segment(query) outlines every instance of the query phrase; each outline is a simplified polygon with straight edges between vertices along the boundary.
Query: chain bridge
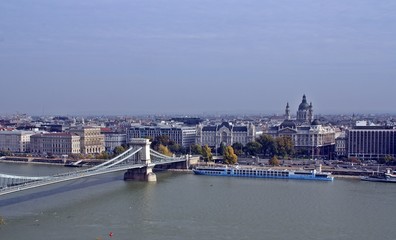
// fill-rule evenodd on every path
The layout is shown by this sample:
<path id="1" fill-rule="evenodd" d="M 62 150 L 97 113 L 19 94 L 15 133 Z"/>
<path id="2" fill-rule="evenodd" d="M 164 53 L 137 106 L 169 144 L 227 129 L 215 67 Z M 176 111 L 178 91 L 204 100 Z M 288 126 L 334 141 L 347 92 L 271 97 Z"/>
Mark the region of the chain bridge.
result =
<path id="1" fill-rule="evenodd" d="M 124 171 L 124 180 L 156 181 L 156 176 L 152 171 L 153 167 L 159 165 L 177 163 L 183 163 L 187 164 L 187 157 L 170 157 L 150 149 L 150 141 L 147 139 L 132 139 L 130 148 L 121 154 L 103 163 L 87 169 L 48 176 L 19 176 L 0 173 L 0 196 L 30 189 L 82 178 L 115 172 Z"/>

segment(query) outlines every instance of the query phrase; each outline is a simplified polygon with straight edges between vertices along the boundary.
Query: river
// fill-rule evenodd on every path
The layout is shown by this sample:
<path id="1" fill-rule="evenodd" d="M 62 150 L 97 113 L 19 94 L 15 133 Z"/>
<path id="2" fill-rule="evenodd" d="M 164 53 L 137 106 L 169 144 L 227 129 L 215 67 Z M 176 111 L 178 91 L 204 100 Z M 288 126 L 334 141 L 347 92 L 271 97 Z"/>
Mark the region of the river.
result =
<path id="1" fill-rule="evenodd" d="M 0 197 L 0 215 L 6 223 L 0 226 L 0 239 L 58 240 L 63 239 L 138 239 L 150 240 L 165 239 L 200 239 L 291 239 L 295 240 L 324 239 L 394 240 L 396 235 L 396 210 L 394 206 L 396 197 L 396 184 L 364 182 L 358 180 L 337 179 L 333 182 L 238 178 L 199 176 L 187 173 L 162 172 L 157 174 L 157 183 L 133 182 L 122 181 L 123 173 L 115 173 L 61 184 L 7 196 Z M 23 175 L 47 175 L 72 170 L 58 166 L 44 166 L 25 164 L 0 163 L 0 173 L 11 173 Z"/>

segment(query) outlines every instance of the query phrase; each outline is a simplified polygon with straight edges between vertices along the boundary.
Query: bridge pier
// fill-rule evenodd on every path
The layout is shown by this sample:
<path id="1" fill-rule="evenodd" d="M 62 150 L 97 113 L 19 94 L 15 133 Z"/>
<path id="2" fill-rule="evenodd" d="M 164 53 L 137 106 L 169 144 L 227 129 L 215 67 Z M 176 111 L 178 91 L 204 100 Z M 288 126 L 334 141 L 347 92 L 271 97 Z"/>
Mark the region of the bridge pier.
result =
<path id="1" fill-rule="evenodd" d="M 152 167 L 148 167 L 150 166 L 146 167 L 133 169 L 129 169 L 124 175 L 124 180 L 135 180 L 140 181 L 155 182 L 157 181 L 156 174 L 152 172 Z"/>
<path id="2" fill-rule="evenodd" d="M 133 145 L 138 147 L 142 147 L 142 150 L 139 152 L 138 157 L 140 161 L 141 162 L 146 165 L 145 167 L 141 168 L 129 169 L 124 175 L 124 180 L 133 180 L 144 181 L 153 182 L 157 181 L 157 179 L 155 173 L 154 174 L 152 170 L 155 164 L 151 165 L 150 150 L 150 143 L 149 139 L 135 138 L 134 138 L 129 142 Z"/>

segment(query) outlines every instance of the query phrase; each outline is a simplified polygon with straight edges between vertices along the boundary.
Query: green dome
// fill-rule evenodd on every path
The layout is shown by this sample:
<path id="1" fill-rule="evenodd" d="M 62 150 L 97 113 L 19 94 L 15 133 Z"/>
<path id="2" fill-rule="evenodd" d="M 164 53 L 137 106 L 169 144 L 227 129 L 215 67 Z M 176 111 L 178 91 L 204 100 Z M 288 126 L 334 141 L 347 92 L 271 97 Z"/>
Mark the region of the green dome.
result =
<path id="1" fill-rule="evenodd" d="M 321 125 L 323 124 L 319 121 L 321 120 L 316 119 L 310 124 L 313 125 Z"/>
<path id="2" fill-rule="evenodd" d="M 308 104 L 306 98 L 305 93 L 303 96 L 303 99 L 300 105 L 299 106 L 299 110 L 309 110 L 310 105 Z"/>

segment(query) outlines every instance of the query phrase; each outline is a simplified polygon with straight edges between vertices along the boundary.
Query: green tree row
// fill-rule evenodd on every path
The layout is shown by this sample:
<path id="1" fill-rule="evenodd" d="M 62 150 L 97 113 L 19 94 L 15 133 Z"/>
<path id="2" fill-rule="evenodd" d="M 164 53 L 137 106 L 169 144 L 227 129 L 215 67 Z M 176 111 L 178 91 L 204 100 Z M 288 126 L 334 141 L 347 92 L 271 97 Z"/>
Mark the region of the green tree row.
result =
<path id="1" fill-rule="evenodd" d="M 294 155 L 294 143 L 291 137 L 287 136 L 280 136 L 275 138 L 271 136 L 266 134 L 261 134 L 255 141 L 247 143 L 243 150 L 245 154 L 255 156 L 259 154 L 264 154 L 262 155 L 271 157 L 276 156 L 280 156 L 284 158 L 290 156 Z"/>

